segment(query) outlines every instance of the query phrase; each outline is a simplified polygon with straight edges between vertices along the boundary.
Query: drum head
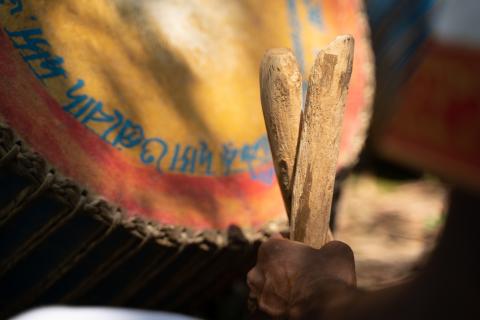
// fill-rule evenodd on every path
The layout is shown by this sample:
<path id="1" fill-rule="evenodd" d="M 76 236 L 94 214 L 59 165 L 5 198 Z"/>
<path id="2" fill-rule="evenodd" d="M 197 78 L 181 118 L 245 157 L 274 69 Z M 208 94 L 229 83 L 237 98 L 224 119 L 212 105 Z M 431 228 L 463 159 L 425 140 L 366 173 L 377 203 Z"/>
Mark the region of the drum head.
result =
<path id="1" fill-rule="evenodd" d="M 258 77 L 259 62 L 266 49 L 273 47 L 292 47 L 306 80 L 317 51 L 340 34 L 349 33 L 356 37 L 354 66 L 342 136 L 339 168 L 347 167 L 355 161 L 364 139 L 371 99 L 373 74 L 366 24 L 360 1 L 276 1 L 208 1 L 63 0 L 57 1 L 11 0 L 0 2 L 1 29 L 0 34 L 0 116 L 23 139 L 61 172 L 95 193 L 120 206 L 131 215 L 145 217 L 164 223 L 184 226 L 195 229 L 224 228 L 232 224 L 257 228 L 268 222 L 285 216 L 282 200 L 275 178 L 260 105 Z"/>

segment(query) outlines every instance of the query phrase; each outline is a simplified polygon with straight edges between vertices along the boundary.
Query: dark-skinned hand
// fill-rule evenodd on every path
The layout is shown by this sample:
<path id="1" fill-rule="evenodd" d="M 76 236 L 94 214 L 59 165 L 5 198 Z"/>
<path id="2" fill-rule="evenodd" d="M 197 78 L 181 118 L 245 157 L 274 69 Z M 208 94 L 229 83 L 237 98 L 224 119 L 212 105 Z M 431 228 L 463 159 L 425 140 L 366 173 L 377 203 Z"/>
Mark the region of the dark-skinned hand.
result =
<path id="1" fill-rule="evenodd" d="M 348 245 L 338 241 L 330 241 L 320 249 L 314 249 L 304 244 L 284 239 L 279 235 L 275 235 L 260 246 L 256 265 L 248 274 L 247 283 L 250 289 L 250 300 L 255 302 L 259 309 L 274 318 L 299 318 L 314 307 L 317 311 L 355 290 L 356 280 L 353 252 Z"/>

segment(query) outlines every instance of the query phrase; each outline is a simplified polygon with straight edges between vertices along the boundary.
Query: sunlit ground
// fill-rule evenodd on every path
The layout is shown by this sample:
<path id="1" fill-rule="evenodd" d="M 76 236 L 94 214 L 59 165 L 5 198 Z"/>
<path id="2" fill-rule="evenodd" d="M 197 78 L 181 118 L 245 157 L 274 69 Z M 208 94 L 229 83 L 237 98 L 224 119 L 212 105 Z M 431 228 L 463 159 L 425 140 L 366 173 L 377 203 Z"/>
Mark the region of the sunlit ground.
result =
<path id="1" fill-rule="evenodd" d="M 441 184 L 432 179 L 428 179 L 405 183 L 394 182 L 366 175 L 352 175 L 345 183 L 342 196 L 339 205 L 338 211 L 336 239 L 344 241 L 351 246 L 355 254 L 358 279 L 358 286 L 366 288 L 377 288 L 402 279 L 413 273 L 421 264 L 425 257 L 435 244 L 436 238 L 443 224 L 444 213 L 445 209 L 446 191 Z"/>

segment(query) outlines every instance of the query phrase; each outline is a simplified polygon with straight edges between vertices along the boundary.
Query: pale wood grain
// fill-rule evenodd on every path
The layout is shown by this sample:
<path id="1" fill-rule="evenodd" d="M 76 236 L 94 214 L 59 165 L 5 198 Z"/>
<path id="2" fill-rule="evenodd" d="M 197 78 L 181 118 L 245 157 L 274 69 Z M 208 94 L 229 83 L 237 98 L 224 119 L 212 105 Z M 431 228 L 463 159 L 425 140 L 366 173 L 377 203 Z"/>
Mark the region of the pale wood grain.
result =
<path id="1" fill-rule="evenodd" d="M 290 236 L 294 240 L 303 242 L 318 249 L 327 241 L 329 228 L 328 229 L 339 147 L 339 143 L 347 93 L 352 70 L 354 41 L 352 36 L 340 36 L 319 53 L 314 64 L 309 80 L 305 109 L 302 116 L 299 140 L 293 180 Z"/>
<path id="2" fill-rule="evenodd" d="M 265 54 L 261 64 L 260 73 L 260 86 L 262 107 L 273 159 L 274 166 L 279 183 L 288 216 L 290 217 L 292 187 L 292 178 L 299 133 L 300 120 L 302 105 L 302 78 L 295 57 L 291 51 L 283 48 L 268 50 Z"/>

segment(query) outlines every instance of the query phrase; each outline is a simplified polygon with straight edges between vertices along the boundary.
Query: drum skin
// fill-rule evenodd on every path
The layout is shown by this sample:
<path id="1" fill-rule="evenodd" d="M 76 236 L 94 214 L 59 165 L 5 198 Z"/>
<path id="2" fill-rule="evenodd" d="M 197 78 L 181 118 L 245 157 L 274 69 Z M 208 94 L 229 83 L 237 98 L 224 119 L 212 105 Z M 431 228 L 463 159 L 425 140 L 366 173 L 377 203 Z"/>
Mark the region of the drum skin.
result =
<path id="1" fill-rule="evenodd" d="M 232 224 L 248 228 L 258 228 L 270 221 L 285 217 L 283 204 L 275 178 L 260 105 L 258 77 L 259 63 L 265 50 L 272 47 L 289 47 L 295 54 L 306 80 L 317 51 L 340 34 L 353 34 L 356 41 L 354 66 L 342 136 L 339 169 L 350 166 L 355 160 L 363 141 L 368 120 L 373 86 L 373 73 L 368 34 L 361 1 L 315 0 L 211 1 L 58 0 L 0 0 L 0 118 L 63 174 L 70 177 L 93 192 L 125 209 L 129 213 L 168 224 L 180 225 L 195 229 L 225 228 Z"/>

